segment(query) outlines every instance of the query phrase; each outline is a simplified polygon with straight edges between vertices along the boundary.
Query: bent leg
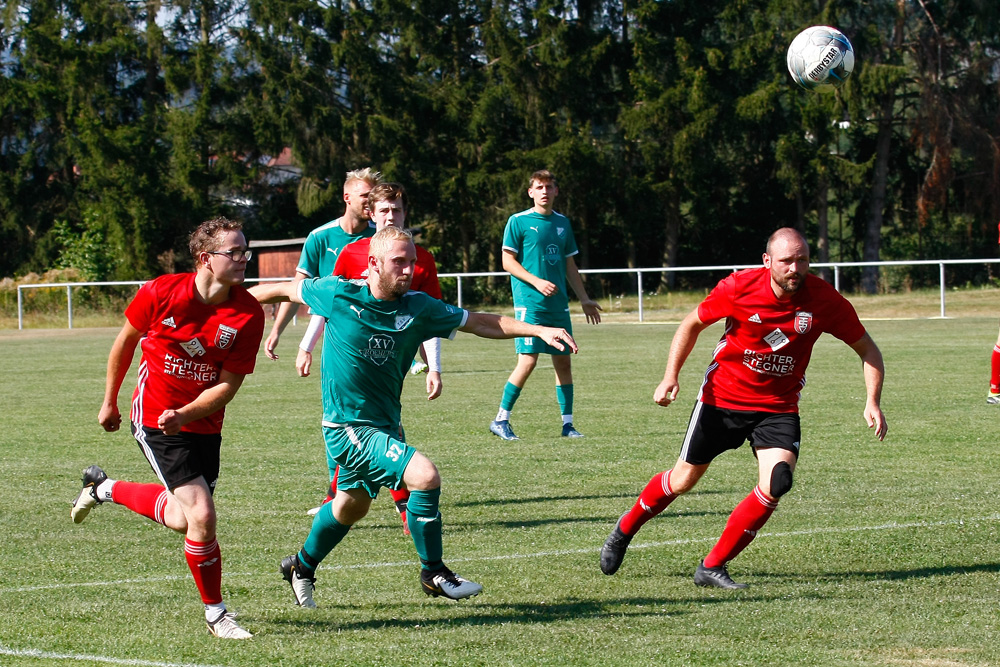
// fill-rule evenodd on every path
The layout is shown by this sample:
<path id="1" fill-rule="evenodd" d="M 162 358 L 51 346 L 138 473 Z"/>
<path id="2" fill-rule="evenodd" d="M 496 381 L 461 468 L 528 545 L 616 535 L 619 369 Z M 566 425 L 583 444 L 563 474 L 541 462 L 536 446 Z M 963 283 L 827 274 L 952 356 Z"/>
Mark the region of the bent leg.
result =
<path id="1" fill-rule="evenodd" d="M 663 511 L 677 496 L 687 492 L 694 486 L 711 464 L 694 465 L 679 459 L 673 469 L 655 475 L 646 485 L 635 504 L 620 520 L 619 527 L 625 536 L 634 536 L 646 522 Z"/>
<path id="2" fill-rule="evenodd" d="M 352 488 L 353 489 L 340 490 L 332 501 L 321 506 L 314 518 L 310 532 L 298 554 L 300 564 L 314 573 L 316 568 L 340 542 L 346 536 L 352 525 L 366 515 L 372 501 L 364 489 Z"/>
<path id="3" fill-rule="evenodd" d="M 796 462 L 796 454 L 789 450 L 773 447 L 757 449 L 759 480 L 758 484 L 754 489 L 733 511 L 719 540 L 704 560 L 704 567 L 711 568 L 723 566 L 732 560 L 748 546 L 773 513 L 778 503 L 778 497 L 786 492 L 791 487 L 791 474 Z M 772 495 L 772 486 L 775 482 L 781 485 L 780 494 Z M 787 469 L 787 478 L 784 473 Z M 778 470 L 778 475 L 773 474 Z"/>

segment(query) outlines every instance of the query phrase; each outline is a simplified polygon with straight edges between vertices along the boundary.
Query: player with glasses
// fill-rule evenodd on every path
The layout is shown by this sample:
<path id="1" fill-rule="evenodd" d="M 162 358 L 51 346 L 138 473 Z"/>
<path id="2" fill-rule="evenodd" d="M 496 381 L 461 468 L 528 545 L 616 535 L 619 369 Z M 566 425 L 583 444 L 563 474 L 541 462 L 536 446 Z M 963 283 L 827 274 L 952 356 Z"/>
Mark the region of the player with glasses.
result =
<path id="1" fill-rule="evenodd" d="M 227 255 L 233 262 L 249 261 L 253 255 L 253 251 L 249 249 L 235 249 L 233 250 L 208 252 L 208 254 L 215 255 Z"/>

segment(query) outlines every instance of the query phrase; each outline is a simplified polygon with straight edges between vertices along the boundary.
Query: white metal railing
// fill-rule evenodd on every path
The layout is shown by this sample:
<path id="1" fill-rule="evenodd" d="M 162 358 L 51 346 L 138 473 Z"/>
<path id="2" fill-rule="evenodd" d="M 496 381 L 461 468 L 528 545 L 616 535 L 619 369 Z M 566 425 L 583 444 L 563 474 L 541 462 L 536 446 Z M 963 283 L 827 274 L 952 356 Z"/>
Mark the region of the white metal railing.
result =
<path id="1" fill-rule="evenodd" d="M 919 260 L 812 263 L 811 268 L 833 268 L 834 287 L 840 291 L 840 271 L 844 268 L 872 266 L 939 266 L 940 318 L 946 317 L 946 285 L 945 266 L 967 264 L 991 264 L 1000 263 L 1000 259 L 956 259 L 952 260 Z M 649 273 L 676 273 L 706 271 L 733 271 L 760 266 L 760 264 L 732 264 L 710 266 L 592 269 L 581 269 L 580 274 L 635 274 L 638 290 L 638 317 L 640 322 L 644 320 L 643 286 L 643 275 Z M 72 289 L 76 287 L 141 285 L 146 281 L 105 281 L 101 282 L 51 283 L 17 285 L 18 330 L 23 329 L 23 301 L 22 290 L 44 288 L 65 288 L 67 296 L 68 328 L 73 329 Z M 457 305 L 463 308 L 463 280 L 467 278 L 492 277 L 507 277 L 508 272 L 474 272 L 470 273 L 441 273 L 438 278 L 453 278 L 457 280 Z M 289 276 L 280 278 L 248 279 L 248 282 L 292 280 Z"/>

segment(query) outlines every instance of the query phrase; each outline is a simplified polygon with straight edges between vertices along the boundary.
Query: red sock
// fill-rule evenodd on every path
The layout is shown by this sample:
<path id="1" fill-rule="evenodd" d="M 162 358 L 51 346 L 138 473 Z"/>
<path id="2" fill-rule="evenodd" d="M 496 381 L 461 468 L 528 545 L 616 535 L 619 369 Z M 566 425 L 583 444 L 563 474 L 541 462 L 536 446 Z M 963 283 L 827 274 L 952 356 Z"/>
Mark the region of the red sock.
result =
<path id="1" fill-rule="evenodd" d="M 390 493 L 398 508 L 400 502 L 406 502 L 410 496 L 409 490 L 404 488 L 400 488 L 402 489 L 394 490 L 390 489 Z"/>
<path id="2" fill-rule="evenodd" d="M 213 539 L 209 542 L 203 543 L 194 541 L 186 538 L 184 550 L 186 559 L 204 604 L 218 604 L 222 603 L 221 586 L 222 565 L 221 552 L 217 540 Z"/>
<path id="3" fill-rule="evenodd" d="M 149 484 L 119 481 L 112 486 L 112 501 L 125 507 L 160 524 L 164 524 L 164 510 L 170 495 L 165 488 L 158 484 Z"/>
<path id="4" fill-rule="evenodd" d="M 401 489 L 395 490 L 390 489 L 390 493 L 405 525 L 407 521 L 406 513 L 407 503 L 410 496 L 409 490 L 402 487 Z"/>
<path id="5" fill-rule="evenodd" d="M 323 502 L 324 504 L 333 500 L 336 495 L 337 491 L 337 482 L 339 474 L 339 464 L 335 469 L 329 486 L 327 491 L 327 495 Z"/>
<path id="6" fill-rule="evenodd" d="M 619 527 L 625 535 L 632 536 L 650 519 L 664 510 L 677 497 L 670 489 L 669 479 L 671 471 L 667 470 L 654 476 L 641 493 L 636 503 L 626 515 L 620 520 Z"/>
<path id="7" fill-rule="evenodd" d="M 710 568 L 724 565 L 733 559 L 750 543 L 772 514 L 778 501 L 765 496 L 758 485 L 733 511 L 719 540 L 704 560 L 704 566 Z"/>
<path id="8" fill-rule="evenodd" d="M 991 367 L 990 392 L 994 394 L 1000 393 L 1000 346 L 995 345 L 992 352 L 991 359 Z"/>

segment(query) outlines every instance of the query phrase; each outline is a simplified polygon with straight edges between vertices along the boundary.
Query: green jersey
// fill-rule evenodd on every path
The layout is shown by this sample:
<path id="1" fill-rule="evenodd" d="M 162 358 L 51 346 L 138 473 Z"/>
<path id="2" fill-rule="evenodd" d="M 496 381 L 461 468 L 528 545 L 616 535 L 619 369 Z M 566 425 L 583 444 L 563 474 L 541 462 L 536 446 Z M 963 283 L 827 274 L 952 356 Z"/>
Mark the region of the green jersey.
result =
<path id="1" fill-rule="evenodd" d="M 376 230 L 374 225 L 370 223 L 360 234 L 350 234 L 342 229 L 339 218 L 315 229 L 308 235 L 302 249 L 299 262 L 296 270 L 311 278 L 325 277 L 333 275 L 335 264 L 341 250 L 348 244 L 358 239 L 373 236 Z"/>
<path id="2" fill-rule="evenodd" d="M 568 296 L 566 286 L 566 259 L 579 253 L 568 218 L 556 212 L 546 216 L 529 209 L 510 216 L 505 229 L 502 245 L 503 250 L 513 252 L 517 260 L 527 271 L 556 285 L 559 291 L 550 297 L 545 297 L 531 285 L 513 276 L 511 282 L 515 307 L 525 308 L 533 312 L 563 313 L 568 307 Z"/>
<path id="3" fill-rule="evenodd" d="M 434 337 L 453 338 L 457 329 L 464 325 L 468 317 L 468 311 L 444 303 L 421 292 L 410 292 L 395 300 L 380 300 L 373 297 L 365 281 L 327 277 L 301 281 L 299 296 L 314 312 L 326 318 L 321 369 L 324 426 L 366 425 L 382 429 L 397 429 L 400 422 L 402 385 L 413 358 L 422 342 Z"/>

